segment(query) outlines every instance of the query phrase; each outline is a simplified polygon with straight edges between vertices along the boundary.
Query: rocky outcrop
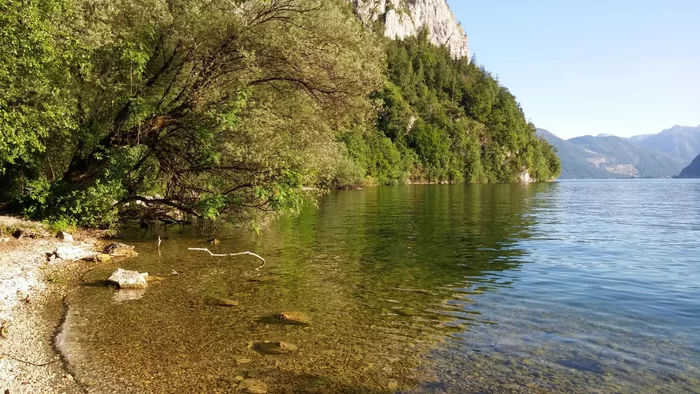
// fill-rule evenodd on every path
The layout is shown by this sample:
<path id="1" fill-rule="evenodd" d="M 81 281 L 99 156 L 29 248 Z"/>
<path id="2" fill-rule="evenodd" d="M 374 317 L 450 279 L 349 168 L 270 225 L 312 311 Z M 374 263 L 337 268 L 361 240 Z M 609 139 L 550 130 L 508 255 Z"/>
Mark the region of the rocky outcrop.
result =
<path id="1" fill-rule="evenodd" d="M 678 178 L 700 178 L 700 154 L 693 161 L 690 165 L 682 170 Z"/>
<path id="2" fill-rule="evenodd" d="M 448 6 L 446 0 L 352 0 L 356 13 L 367 25 L 379 20 L 384 23 L 386 36 L 393 39 L 401 39 L 415 35 L 425 26 L 428 31 L 430 41 L 437 45 L 444 45 L 449 48 L 454 57 L 460 58 L 469 56 L 467 35 Z"/>

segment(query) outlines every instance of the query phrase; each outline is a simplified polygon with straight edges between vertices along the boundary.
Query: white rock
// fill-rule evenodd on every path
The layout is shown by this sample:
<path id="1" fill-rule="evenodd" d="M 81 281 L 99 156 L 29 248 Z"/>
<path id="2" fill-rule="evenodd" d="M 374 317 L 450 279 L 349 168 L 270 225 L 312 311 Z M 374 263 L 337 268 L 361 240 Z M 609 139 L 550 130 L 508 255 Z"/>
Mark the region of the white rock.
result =
<path id="1" fill-rule="evenodd" d="M 352 0 L 357 14 L 365 23 L 369 24 L 381 18 L 385 20 L 385 35 L 395 40 L 417 35 L 423 26 L 427 28 L 430 41 L 434 44 L 447 46 L 455 58 L 461 58 L 469 56 L 467 35 L 445 0 L 415 0 L 406 2 L 405 0 Z"/>
<path id="2" fill-rule="evenodd" d="M 97 253 L 76 247 L 65 246 L 61 246 L 56 249 L 55 253 L 56 257 L 60 259 L 71 260 L 80 260 L 89 257 L 93 256 Z"/>
<path id="3" fill-rule="evenodd" d="M 73 242 L 74 240 L 73 236 L 70 234 L 66 232 L 60 231 L 56 236 L 56 237 L 63 240 L 64 241 L 69 242 Z"/>
<path id="4" fill-rule="evenodd" d="M 147 286 L 147 282 L 144 275 L 135 271 L 124 270 L 120 268 L 116 269 L 107 280 L 109 282 L 117 285 L 121 289 L 145 289 Z"/>

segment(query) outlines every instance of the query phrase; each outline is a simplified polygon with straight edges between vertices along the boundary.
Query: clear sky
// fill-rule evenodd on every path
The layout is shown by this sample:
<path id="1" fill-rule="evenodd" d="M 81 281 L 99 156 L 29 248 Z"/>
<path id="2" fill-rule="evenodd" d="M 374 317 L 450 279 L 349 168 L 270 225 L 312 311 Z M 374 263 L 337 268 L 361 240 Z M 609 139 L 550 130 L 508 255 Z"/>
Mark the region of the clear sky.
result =
<path id="1" fill-rule="evenodd" d="M 623 136 L 657 133 L 674 125 L 700 126 L 700 0 L 447 0 L 469 36 L 470 53 L 476 55 L 477 62 L 489 70 L 519 99 L 529 121 L 564 138 L 601 133 Z"/>

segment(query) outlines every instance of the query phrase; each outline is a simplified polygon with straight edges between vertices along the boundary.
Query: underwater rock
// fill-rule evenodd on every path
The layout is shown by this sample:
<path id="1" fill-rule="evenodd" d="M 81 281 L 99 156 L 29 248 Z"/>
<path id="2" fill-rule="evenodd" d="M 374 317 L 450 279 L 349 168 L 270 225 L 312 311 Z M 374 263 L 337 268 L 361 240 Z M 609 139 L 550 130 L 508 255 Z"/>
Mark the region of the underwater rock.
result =
<path id="1" fill-rule="evenodd" d="M 208 240 L 209 243 L 215 246 L 220 244 L 221 243 L 219 239 L 215 238 L 212 238 Z"/>
<path id="2" fill-rule="evenodd" d="M 130 271 L 119 268 L 113 272 L 107 280 L 107 282 L 117 285 L 119 289 L 145 289 L 148 285 L 146 278 L 149 275 L 146 273 L 142 274 L 135 271 Z"/>
<path id="3" fill-rule="evenodd" d="M 236 391 L 254 394 L 264 394 L 268 392 L 268 388 L 267 384 L 257 379 L 245 379 L 240 382 L 236 388 Z"/>
<path id="4" fill-rule="evenodd" d="M 223 298 L 219 298 L 211 297 L 206 300 L 207 305 L 219 306 L 228 307 L 239 306 L 240 302 L 239 301 Z"/>
<path id="5" fill-rule="evenodd" d="M 311 324 L 311 317 L 306 314 L 302 312 L 290 311 L 282 312 L 275 315 L 275 318 L 284 322 L 288 324 L 307 325 Z"/>
<path id="6" fill-rule="evenodd" d="M 120 243 L 112 243 L 104 248 L 103 252 L 110 255 L 114 257 L 135 257 L 139 254 L 134 250 L 134 246 L 132 246 Z"/>
<path id="7" fill-rule="evenodd" d="M 296 345 L 286 342 L 275 342 L 265 341 L 256 343 L 253 347 L 257 352 L 268 355 L 279 355 L 293 353 L 299 350 Z"/>
<path id="8" fill-rule="evenodd" d="M 108 254 L 101 253 L 97 253 L 84 259 L 84 260 L 92 262 L 105 262 L 110 261 L 112 257 Z"/>

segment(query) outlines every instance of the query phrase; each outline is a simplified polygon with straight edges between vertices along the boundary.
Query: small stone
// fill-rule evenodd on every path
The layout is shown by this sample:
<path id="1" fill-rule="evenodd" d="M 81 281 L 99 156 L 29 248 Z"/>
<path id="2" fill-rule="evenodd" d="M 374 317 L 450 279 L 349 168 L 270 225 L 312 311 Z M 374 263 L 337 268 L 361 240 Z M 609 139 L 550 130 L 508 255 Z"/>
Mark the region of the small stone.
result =
<path id="1" fill-rule="evenodd" d="M 109 282 L 117 285 L 119 289 L 145 289 L 148 285 L 146 280 L 147 274 L 141 274 L 136 271 L 130 271 L 119 268 L 106 280 Z"/>
<path id="2" fill-rule="evenodd" d="M 56 238 L 60 239 L 66 242 L 73 242 L 74 240 L 73 236 L 71 234 L 62 231 L 57 233 Z"/>
<path id="3" fill-rule="evenodd" d="M 219 239 L 215 238 L 212 238 L 208 240 L 209 243 L 216 246 L 216 245 L 220 245 L 220 243 L 221 243 Z"/>
<path id="4" fill-rule="evenodd" d="M 0 242 L 9 242 L 10 240 L 10 238 L 4 237 L 0 237 Z"/>
<path id="5" fill-rule="evenodd" d="M 259 380 L 255 379 L 243 379 L 238 385 L 236 389 L 237 391 L 250 393 L 253 394 L 264 394 L 268 392 L 268 388 L 267 384 Z"/>
<path id="6" fill-rule="evenodd" d="M 176 271 L 177 270 L 172 269 L 174 270 L 171 270 L 171 276 L 175 276 L 180 274 Z"/>
<path id="7" fill-rule="evenodd" d="M 245 379 L 243 376 L 239 375 L 237 377 L 236 375 L 233 379 L 234 382 L 239 383 Z"/>
<path id="8" fill-rule="evenodd" d="M 253 360 L 246 358 L 236 358 L 235 360 L 237 364 L 247 364 L 251 362 Z"/>

